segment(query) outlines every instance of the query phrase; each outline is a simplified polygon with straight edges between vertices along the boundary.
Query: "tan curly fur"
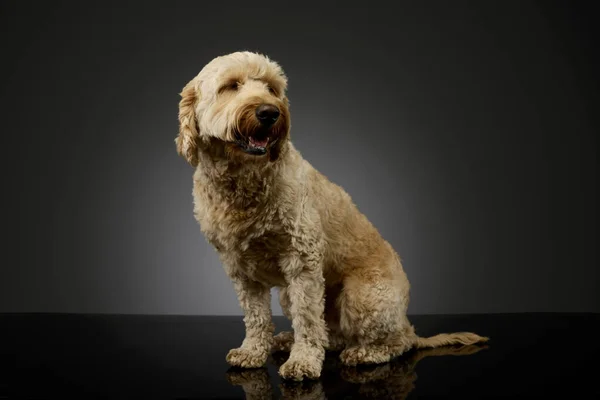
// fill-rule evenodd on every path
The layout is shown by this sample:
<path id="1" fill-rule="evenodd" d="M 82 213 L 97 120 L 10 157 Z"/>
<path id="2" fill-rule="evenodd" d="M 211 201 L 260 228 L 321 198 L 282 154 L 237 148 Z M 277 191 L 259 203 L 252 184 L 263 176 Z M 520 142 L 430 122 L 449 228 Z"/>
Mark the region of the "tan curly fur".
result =
<path id="1" fill-rule="evenodd" d="M 230 364 L 241 367 L 261 367 L 273 348 L 291 350 L 289 358 L 279 369 L 281 377 L 298 380 L 319 377 L 326 349 L 341 349 L 340 359 L 344 364 L 383 363 L 413 347 L 432 347 L 451 344 L 471 344 L 488 339 L 471 333 L 440 334 L 431 338 L 418 338 L 406 315 L 409 298 L 409 283 L 398 255 L 354 204 L 346 192 L 317 171 L 304 159 L 290 140 L 290 118 L 286 76 L 279 65 L 265 56 L 249 52 L 238 52 L 212 59 L 182 90 L 179 113 L 180 131 L 176 141 L 177 150 L 195 169 L 193 180 L 194 213 L 206 238 L 218 251 L 226 272 L 232 281 L 244 314 L 246 336 L 239 348 L 231 350 L 226 357 Z M 263 155 L 247 154 L 240 143 L 248 143 L 262 128 L 255 111 L 261 104 L 269 104 L 281 111 L 278 120 L 267 129 L 269 140 Z M 283 312 L 292 322 L 293 332 L 285 332 L 273 337 L 274 327 L 271 320 L 270 288 L 278 287 Z"/>

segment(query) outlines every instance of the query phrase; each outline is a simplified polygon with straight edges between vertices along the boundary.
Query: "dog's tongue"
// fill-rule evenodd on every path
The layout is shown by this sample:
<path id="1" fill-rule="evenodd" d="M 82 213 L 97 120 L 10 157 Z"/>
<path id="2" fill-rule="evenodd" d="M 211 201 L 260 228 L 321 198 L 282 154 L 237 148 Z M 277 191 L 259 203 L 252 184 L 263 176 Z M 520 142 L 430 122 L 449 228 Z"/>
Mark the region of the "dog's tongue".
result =
<path id="1" fill-rule="evenodd" d="M 255 137 L 250 137 L 249 140 L 249 144 L 253 147 L 266 147 L 268 143 L 268 137 L 263 139 L 253 138 Z"/>

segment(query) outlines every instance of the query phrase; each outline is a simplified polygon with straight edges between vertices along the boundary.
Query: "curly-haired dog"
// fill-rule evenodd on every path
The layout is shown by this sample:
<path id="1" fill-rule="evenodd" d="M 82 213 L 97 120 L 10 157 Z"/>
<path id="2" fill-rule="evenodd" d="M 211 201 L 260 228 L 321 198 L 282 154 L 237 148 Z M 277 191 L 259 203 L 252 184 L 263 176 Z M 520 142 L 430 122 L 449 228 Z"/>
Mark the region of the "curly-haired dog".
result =
<path id="1" fill-rule="evenodd" d="M 429 338 L 418 338 L 406 315 L 409 298 L 409 284 L 398 255 L 354 204 L 348 194 L 317 171 L 303 158 L 290 141 L 290 122 L 289 103 L 286 96 L 287 80 L 280 66 L 263 55 L 249 52 L 238 52 L 212 59 L 183 89 L 179 106 L 180 131 L 176 141 L 177 150 L 195 169 L 193 181 L 194 213 L 208 241 L 215 247 L 234 286 L 245 316 L 246 337 L 240 347 L 229 352 L 226 358 L 233 366 L 258 367 L 264 365 L 272 348 L 291 351 L 289 359 L 280 368 L 281 377 L 292 379 L 317 378 L 320 374 L 326 349 L 339 349 L 341 361 L 347 365 L 385 362 L 413 347 L 421 348 L 452 344 L 471 344 L 488 339 L 471 333 L 442 334 Z M 283 332 L 274 337 L 270 306 L 270 290 L 278 286 L 282 309 L 292 323 L 293 332 Z"/>

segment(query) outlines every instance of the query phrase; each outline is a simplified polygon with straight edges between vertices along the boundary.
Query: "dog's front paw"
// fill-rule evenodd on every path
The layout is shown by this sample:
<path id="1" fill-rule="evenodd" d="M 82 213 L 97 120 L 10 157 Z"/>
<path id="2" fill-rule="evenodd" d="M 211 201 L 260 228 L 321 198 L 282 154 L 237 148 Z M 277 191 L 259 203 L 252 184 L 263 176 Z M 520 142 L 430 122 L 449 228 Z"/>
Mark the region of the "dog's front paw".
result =
<path id="1" fill-rule="evenodd" d="M 279 368 L 279 373 L 282 378 L 301 381 L 305 378 L 310 379 L 318 379 L 321 373 L 322 363 L 319 358 L 293 355 Z"/>
<path id="2" fill-rule="evenodd" d="M 245 368 L 258 368 L 264 366 L 267 360 L 268 356 L 268 352 L 261 349 L 248 348 L 244 347 L 234 349 L 230 350 L 226 357 L 226 361 L 233 366 Z"/>

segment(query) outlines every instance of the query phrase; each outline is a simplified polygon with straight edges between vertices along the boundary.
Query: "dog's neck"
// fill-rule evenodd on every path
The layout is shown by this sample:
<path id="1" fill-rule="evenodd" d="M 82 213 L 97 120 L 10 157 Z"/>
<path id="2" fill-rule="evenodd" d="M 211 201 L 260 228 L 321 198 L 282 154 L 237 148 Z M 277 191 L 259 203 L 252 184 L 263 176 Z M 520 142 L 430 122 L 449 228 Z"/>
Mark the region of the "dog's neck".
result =
<path id="1" fill-rule="evenodd" d="M 199 152 L 199 162 L 194 179 L 209 187 L 211 195 L 234 206 L 243 207 L 259 206 L 269 201 L 277 184 L 277 178 L 288 163 L 293 147 L 288 141 L 281 149 L 277 159 L 272 161 L 265 157 L 254 159 L 250 156 L 235 157 L 231 155 L 231 148 L 228 149 L 226 144 L 220 143 L 212 143 L 208 146 L 202 146 Z"/>

